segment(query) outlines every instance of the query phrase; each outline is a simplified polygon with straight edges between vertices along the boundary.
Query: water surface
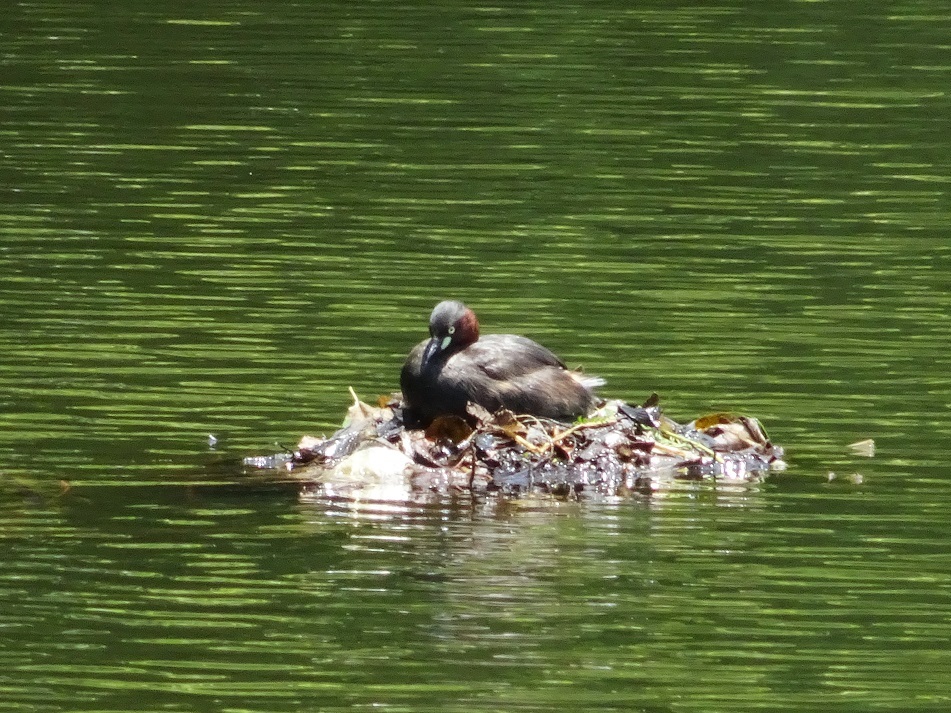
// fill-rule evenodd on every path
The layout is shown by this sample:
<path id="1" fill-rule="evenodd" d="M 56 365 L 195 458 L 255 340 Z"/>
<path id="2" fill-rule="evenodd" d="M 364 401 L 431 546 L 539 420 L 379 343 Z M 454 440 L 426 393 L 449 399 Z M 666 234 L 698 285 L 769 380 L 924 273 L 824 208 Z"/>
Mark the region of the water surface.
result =
<path id="1" fill-rule="evenodd" d="M 948 243 L 948 14 L 936 2 L 672 4 L 377 5 L 216 2 L 109 8 L 52 0 L 14 4 L 0 65 L 0 507 L 7 552 L 0 580 L 1 698 L 6 710 L 486 710 L 795 711 L 944 710 L 951 696 L 951 565 L 946 531 L 951 503 L 945 460 L 951 248 Z M 638 402 L 655 390 L 675 418 L 726 408 L 758 416 L 790 454 L 791 470 L 749 487 L 691 485 L 653 498 L 602 502 L 454 502 L 431 508 L 320 502 L 299 497 L 295 487 L 249 479 L 233 463 L 338 425 L 353 388 L 368 400 L 395 389 L 402 357 L 422 337 L 432 304 L 448 296 L 469 301 L 488 331 L 525 333 L 610 383 L 604 393 Z M 863 460 L 845 446 L 875 438 L 877 457 Z"/>

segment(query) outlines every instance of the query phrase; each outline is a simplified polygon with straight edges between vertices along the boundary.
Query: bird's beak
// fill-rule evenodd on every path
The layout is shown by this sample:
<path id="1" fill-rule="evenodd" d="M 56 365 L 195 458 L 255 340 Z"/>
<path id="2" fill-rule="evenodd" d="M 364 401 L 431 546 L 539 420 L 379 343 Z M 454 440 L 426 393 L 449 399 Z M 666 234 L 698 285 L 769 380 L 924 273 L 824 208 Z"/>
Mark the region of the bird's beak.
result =
<path id="1" fill-rule="evenodd" d="M 422 365 L 424 366 L 428 364 L 442 348 L 441 341 L 434 336 L 427 344 L 424 350 L 422 358 Z"/>

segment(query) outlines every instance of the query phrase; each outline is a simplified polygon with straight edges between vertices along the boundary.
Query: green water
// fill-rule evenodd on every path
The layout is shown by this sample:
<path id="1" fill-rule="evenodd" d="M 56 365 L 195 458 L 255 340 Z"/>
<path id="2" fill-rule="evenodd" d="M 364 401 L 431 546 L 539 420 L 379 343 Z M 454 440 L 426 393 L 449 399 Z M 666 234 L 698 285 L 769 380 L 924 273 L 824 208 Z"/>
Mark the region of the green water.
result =
<path id="1" fill-rule="evenodd" d="M 667 712 L 947 710 L 951 703 L 951 490 L 947 475 L 951 261 L 948 220 L 951 13 L 939 2 L 510 3 L 501 5 L 247 2 L 99 4 L 55 0 L 12 4 L 0 40 L 0 711 L 602 710 Z M 327 503 L 240 473 L 236 461 L 336 427 L 354 389 L 367 399 L 395 389 L 403 356 L 423 335 L 432 304 L 449 296 L 471 303 L 487 331 L 524 333 L 608 381 L 604 394 L 639 401 L 655 390 L 677 419 L 726 408 L 756 415 L 789 453 L 790 470 L 748 487 L 689 485 L 654 497 L 613 502 L 456 502 L 437 507 Z M 874 437 L 876 458 L 858 458 L 846 445 Z"/>

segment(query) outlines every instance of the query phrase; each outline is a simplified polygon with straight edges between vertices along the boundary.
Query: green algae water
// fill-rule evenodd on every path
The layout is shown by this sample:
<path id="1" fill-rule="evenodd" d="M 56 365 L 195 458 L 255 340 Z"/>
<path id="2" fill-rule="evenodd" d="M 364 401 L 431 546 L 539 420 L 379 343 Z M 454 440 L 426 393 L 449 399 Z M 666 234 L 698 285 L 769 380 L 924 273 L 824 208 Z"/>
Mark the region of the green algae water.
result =
<path id="1" fill-rule="evenodd" d="M 17 1 L 7 10 L 0 59 L 0 510 L 0 711 L 598 710 L 672 712 L 947 710 L 951 702 L 951 491 L 947 467 L 951 269 L 948 217 L 951 16 L 939 2 L 636 3 L 389 4 L 245 2 L 95 4 Z M 403 357 L 425 335 L 429 311 L 443 298 L 463 299 L 477 311 L 485 331 L 524 333 L 608 382 L 602 393 L 639 403 L 655 390 L 674 419 L 727 409 L 757 416 L 787 450 L 790 469 L 755 485 L 689 484 L 652 497 L 578 503 L 547 500 L 449 502 L 436 507 L 319 501 L 289 485 L 247 476 L 236 465 L 244 455 L 268 453 L 339 425 L 353 389 L 367 401 L 396 389 Z M 871 437 L 876 457 L 860 457 L 847 445 Z"/>

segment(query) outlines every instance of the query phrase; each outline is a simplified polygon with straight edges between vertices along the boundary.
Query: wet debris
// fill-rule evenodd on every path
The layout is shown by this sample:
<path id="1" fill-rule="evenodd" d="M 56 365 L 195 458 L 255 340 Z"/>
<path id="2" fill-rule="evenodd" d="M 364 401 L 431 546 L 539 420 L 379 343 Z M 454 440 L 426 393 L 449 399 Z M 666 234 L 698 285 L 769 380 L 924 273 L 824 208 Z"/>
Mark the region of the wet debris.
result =
<path id="1" fill-rule="evenodd" d="M 856 472 L 845 475 L 838 475 L 834 472 L 829 472 L 827 476 L 827 482 L 831 483 L 836 482 L 846 483 L 852 485 L 860 485 L 864 483 L 864 476 L 860 473 Z"/>
<path id="2" fill-rule="evenodd" d="M 333 495 L 375 497 L 415 499 L 422 493 L 500 492 L 506 494 L 545 492 L 565 497 L 594 493 L 616 495 L 653 492 L 672 480 L 699 479 L 760 480 L 766 472 L 784 467 L 782 448 L 772 443 L 756 418 L 719 412 L 682 425 L 663 415 L 655 394 L 641 406 L 610 400 L 589 417 L 571 424 L 500 410 L 494 414 L 470 403 L 467 420 L 453 415 L 438 418 L 424 430 L 405 428 L 398 393 L 381 399 L 376 407 L 360 401 L 351 389 L 354 400 L 342 428 L 326 438 L 304 437 L 293 452 L 245 459 L 246 468 L 279 468 Z"/>
<path id="3" fill-rule="evenodd" d="M 871 458 L 875 456 L 875 441 L 872 439 L 865 439 L 848 445 L 848 448 L 856 455 L 863 457 Z"/>

